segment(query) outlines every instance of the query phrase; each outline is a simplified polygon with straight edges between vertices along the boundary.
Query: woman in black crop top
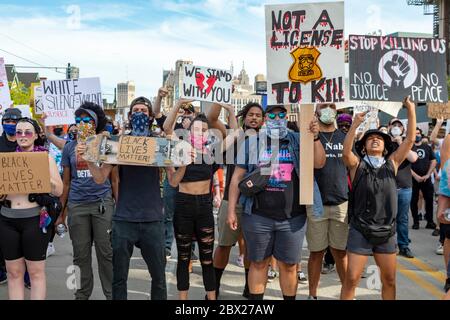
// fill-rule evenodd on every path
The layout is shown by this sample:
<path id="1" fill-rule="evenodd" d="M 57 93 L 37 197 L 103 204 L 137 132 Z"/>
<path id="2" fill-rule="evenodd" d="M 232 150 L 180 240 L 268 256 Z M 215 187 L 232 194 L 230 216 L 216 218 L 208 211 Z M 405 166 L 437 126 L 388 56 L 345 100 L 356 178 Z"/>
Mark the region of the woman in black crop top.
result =
<path id="1" fill-rule="evenodd" d="M 189 264 L 191 256 L 191 244 L 194 237 L 198 243 L 200 260 L 202 267 L 203 280 L 208 300 L 215 300 L 215 274 L 213 266 L 214 222 L 212 199 L 212 184 L 215 172 L 219 167 L 211 157 L 207 144 L 209 133 L 209 125 L 205 115 L 201 114 L 192 120 L 188 131 L 183 134 L 188 138 L 194 149 L 196 154 L 194 163 L 173 171 L 173 175 L 169 182 L 171 186 L 179 188 L 175 199 L 174 228 L 178 253 L 177 274 L 177 287 L 179 291 L 179 299 L 184 300 L 188 299 L 189 281 Z M 179 109 L 182 105 L 190 104 L 190 100 L 181 100 L 169 114 L 164 125 L 164 130 L 167 135 L 171 135 Z M 229 112 L 233 112 L 233 106 L 225 106 Z"/>
<path id="2" fill-rule="evenodd" d="M 376 263 L 380 270 L 380 275 L 382 286 L 382 298 L 392 300 L 396 298 L 396 259 L 395 218 L 397 214 L 397 190 L 395 177 L 399 166 L 405 160 L 415 140 L 415 130 L 416 122 L 415 107 L 408 97 L 402 102 L 408 111 L 408 128 L 407 137 L 394 153 L 391 138 L 378 130 L 370 130 L 366 132 L 361 140 L 356 143 L 355 148 L 358 157 L 352 151 L 357 128 L 364 122 L 365 114 L 357 114 L 344 142 L 343 159 L 350 172 L 352 183 L 352 189 L 349 199 L 349 216 L 350 230 L 347 243 L 348 265 L 344 282 L 342 286 L 341 299 L 346 300 L 352 300 L 369 255 L 373 254 Z"/>

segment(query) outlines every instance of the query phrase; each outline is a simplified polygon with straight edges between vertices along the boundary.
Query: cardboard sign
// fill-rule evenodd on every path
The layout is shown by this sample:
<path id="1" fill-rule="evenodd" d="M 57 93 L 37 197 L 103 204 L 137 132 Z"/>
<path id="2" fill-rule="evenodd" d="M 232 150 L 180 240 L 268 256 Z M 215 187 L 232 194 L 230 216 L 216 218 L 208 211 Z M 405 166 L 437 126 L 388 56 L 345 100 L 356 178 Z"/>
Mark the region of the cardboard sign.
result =
<path id="1" fill-rule="evenodd" d="M 42 94 L 43 96 L 42 90 L 42 86 L 39 84 L 32 83 L 30 88 L 31 94 L 30 93 L 31 106 L 33 107 L 35 115 L 42 115 L 44 111 L 42 99 Z"/>
<path id="2" fill-rule="evenodd" d="M 182 68 L 183 85 L 180 89 L 180 94 L 181 98 L 193 99 L 198 101 L 213 102 L 229 104 L 231 103 L 232 86 L 232 75 L 230 71 L 204 67 L 195 66 L 191 64 L 184 64 Z"/>
<path id="3" fill-rule="evenodd" d="M 121 136 L 119 143 L 119 152 L 117 157 L 117 161 L 121 162 L 137 164 L 151 164 L 155 162 L 156 143 L 154 139 L 146 137 L 128 136 Z"/>
<path id="4" fill-rule="evenodd" d="M 5 109 L 11 107 L 13 103 L 11 99 L 9 87 L 7 79 L 6 69 L 5 67 L 4 58 L 0 58 L 0 116 L 3 114 Z"/>
<path id="5" fill-rule="evenodd" d="M 0 153 L 0 194 L 18 194 L 41 193 L 51 193 L 50 175 L 48 153 L 44 152 L 33 152 L 29 153 L 25 152 L 13 152 L 11 153 Z"/>
<path id="6" fill-rule="evenodd" d="M 80 107 L 84 102 L 92 102 L 102 106 L 103 102 L 101 93 L 100 80 L 99 78 L 83 78 L 81 79 L 57 80 L 48 81 L 46 80 L 42 81 L 42 92 L 43 110 L 47 116 L 46 123 L 47 126 L 58 125 L 71 124 L 75 123 L 74 115 L 74 111 Z"/>
<path id="7" fill-rule="evenodd" d="M 364 132 L 368 130 L 375 129 L 379 128 L 378 119 L 378 109 L 377 109 L 371 105 L 366 103 L 360 103 L 362 104 L 354 105 L 353 110 L 354 116 L 361 113 L 368 112 L 365 116 L 365 121 L 358 127 L 357 132 Z"/>
<path id="8" fill-rule="evenodd" d="M 391 102 L 371 101 L 347 101 L 343 103 L 337 103 L 336 106 L 337 110 L 347 108 L 354 108 L 355 106 L 362 105 L 369 105 L 374 108 L 382 111 L 394 117 L 398 117 L 397 116 L 402 107 L 402 103 L 400 102 Z"/>
<path id="9" fill-rule="evenodd" d="M 331 2 L 329 3 L 270 5 L 265 6 L 266 37 L 267 79 L 268 105 L 285 104 L 331 102 L 345 101 L 344 24 L 344 2 Z"/>
<path id="10" fill-rule="evenodd" d="M 406 38 L 386 36 L 374 36 L 350 35 L 349 41 L 350 55 L 350 88 L 349 92 L 351 100 L 402 101 L 409 94 L 413 102 L 438 102 L 442 103 L 448 101 L 446 66 L 446 42 L 442 39 L 418 38 Z"/>
<path id="11" fill-rule="evenodd" d="M 445 104 L 438 104 L 432 103 L 428 104 L 428 117 L 432 119 L 437 119 L 442 118 L 445 120 L 450 119 L 450 102 L 449 102 Z"/>

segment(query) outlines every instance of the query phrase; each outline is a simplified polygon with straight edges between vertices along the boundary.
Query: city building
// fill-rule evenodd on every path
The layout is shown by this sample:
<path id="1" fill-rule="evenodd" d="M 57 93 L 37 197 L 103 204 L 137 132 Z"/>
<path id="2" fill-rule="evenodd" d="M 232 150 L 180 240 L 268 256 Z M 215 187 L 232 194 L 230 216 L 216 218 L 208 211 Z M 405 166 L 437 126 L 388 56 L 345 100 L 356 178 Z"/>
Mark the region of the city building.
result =
<path id="1" fill-rule="evenodd" d="M 130 106 L 131 102 L 135 99 L 135 85 L 133 81 L 128 81 L 124 83 L 117 83 L 117 92 L 116 119 L 127 119 L 127 116 L 130 110 L 129 106 Z"/>

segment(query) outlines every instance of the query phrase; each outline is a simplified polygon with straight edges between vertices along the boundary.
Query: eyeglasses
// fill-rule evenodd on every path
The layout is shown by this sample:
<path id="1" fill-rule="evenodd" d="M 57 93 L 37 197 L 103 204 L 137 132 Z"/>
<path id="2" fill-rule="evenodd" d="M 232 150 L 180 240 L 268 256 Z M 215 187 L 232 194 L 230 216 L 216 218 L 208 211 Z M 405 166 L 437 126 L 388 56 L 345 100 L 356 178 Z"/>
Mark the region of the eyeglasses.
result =
<path id="1" fill-rule="evenodd" d="M 81 122 L 87 123 L 94 120 L 92 117 L 86 117 L 80 118 L 82 117 L 77 117 L 76 116 L 75 121 L 78 125 Z"/>
<path id="2" fill-rule="evenodd" d="M 268 115 L 269 119 L 274 120 L 278 115 L 279 119 L 284 119 L 286 117 L 286 113 L 284 112 L 281 112 L 277 113 L 268 113 Z"/>
<path id="3" fill-rule="evenodd" d="M 26 136 L 24 137 L 29 138 L 33 137 L 34 133 L 35 132 L 28 130 L 24 131 L 20 130 L 17 130 L 16 133 L 16 137 L 21 137 Z"/>

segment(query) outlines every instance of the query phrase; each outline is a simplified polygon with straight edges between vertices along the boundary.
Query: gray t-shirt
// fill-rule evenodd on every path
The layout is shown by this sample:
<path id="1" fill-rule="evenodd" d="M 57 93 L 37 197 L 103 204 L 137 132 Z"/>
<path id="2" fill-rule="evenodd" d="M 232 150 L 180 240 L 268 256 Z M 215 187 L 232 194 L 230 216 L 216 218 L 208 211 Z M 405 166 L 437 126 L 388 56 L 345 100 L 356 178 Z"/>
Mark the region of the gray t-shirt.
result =
<path id="1" fill-rule="evenodd" d="M 76 150 L 77 141 L 72 141 L 65 144 L 62 155 L 61 165 L 70 169 L 71 175 L 71 183 L 68 201 L 72 203 L 87 203 L 96 202 L 111 196 L 111 185 L 109 180 L 102 184 L 97 184 L 93 179 L 86 162 L 82 159 L 77 157 Z"/>

